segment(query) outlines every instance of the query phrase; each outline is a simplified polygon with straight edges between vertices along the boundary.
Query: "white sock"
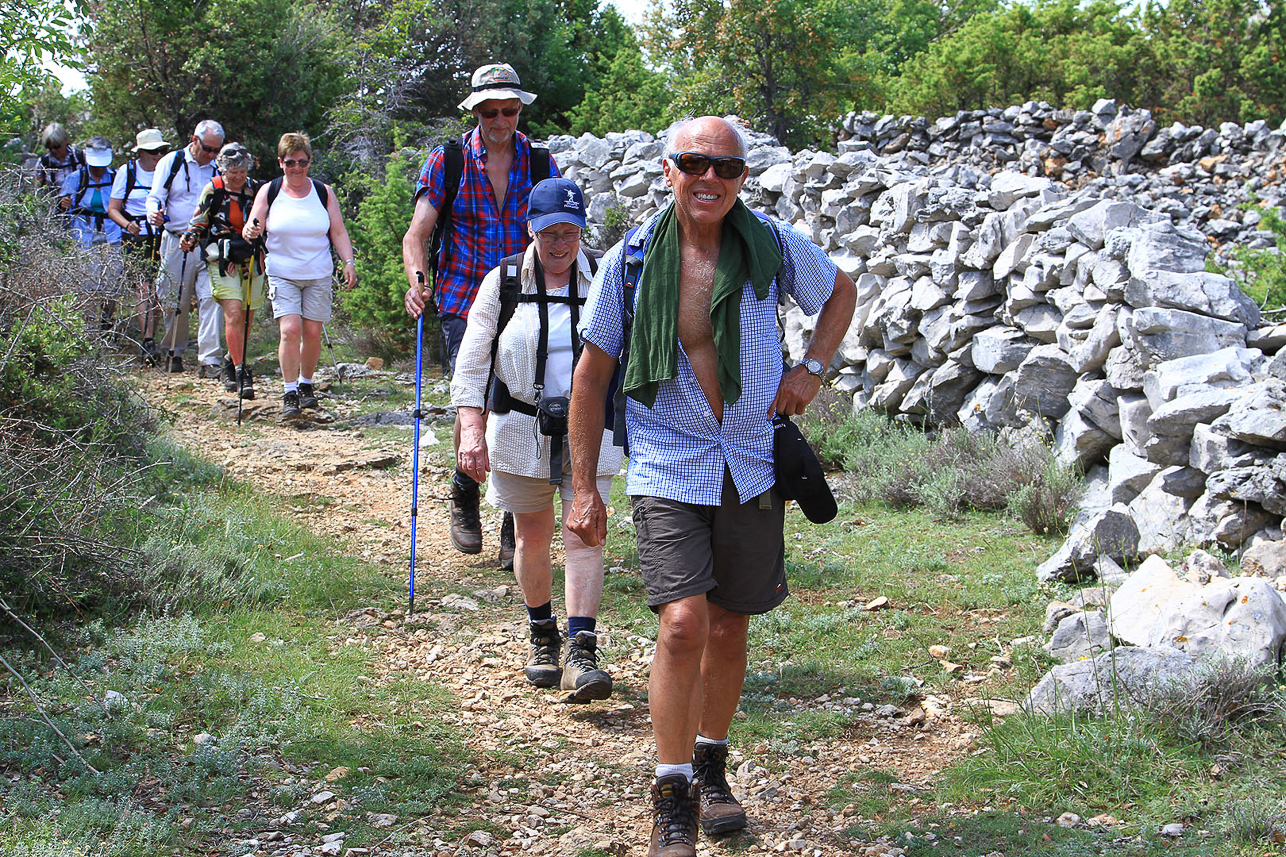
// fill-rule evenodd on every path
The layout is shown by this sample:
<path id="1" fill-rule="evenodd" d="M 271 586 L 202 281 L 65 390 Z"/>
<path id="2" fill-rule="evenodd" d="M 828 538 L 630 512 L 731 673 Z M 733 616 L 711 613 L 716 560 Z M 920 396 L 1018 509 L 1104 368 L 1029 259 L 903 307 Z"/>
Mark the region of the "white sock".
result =
<path id="1" fill-rule="evenodd" d="M 306 378 L 301 375 L 298 379 L 298 383 L 303 384 L 311 385 L 313 383 L 311 378 Z"/>
<path id="2" fill-rule="evenodd" d="M 298 382 L 284 382 L 284 390 L 286 393 L 293 392 L 297 392 L 298 388 Z"/>
<path id="3" fill-rule="evenodd" d="M 695 744 L 700 745 L 726 745 L 729 743 L 728 738 L 722 739 L 716 739 L 708 738 L 698 733 Z"/>
<path id="4" fill-rule="evenodd" d="M 655 771 L 655 775 L 657 779 L 676 774 L 683 774 L 690 783 L 693 778 L 693 767 L 691 763 L 683 764 L 657 764 Z"/>

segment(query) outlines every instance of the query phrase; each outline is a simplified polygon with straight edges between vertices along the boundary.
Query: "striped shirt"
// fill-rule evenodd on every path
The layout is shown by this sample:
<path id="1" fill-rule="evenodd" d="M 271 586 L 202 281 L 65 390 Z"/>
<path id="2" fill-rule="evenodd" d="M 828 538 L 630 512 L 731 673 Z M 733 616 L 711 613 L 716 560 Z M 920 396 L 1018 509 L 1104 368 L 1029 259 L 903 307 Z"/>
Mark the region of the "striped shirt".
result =
<path id="1" fill-rule="evenodd" d="M 451 233 L 443 238 L 437 273 L 436 296 L 439 313 L 466 316 L 484 276 L 506 257 L 525 249 L 528 242 L 526 223 L 528 199 L 532 185 L 530 175 L 531 143 L 525 135 L 515 132 L 515 156 L 509 172 L 508 186 L 503 207 L 498 211 L 491 185 L 486 175 L 487 152 L 478 129 L 474 128 L 466 134 L 463 143 L 464 163 L 460 186 L 452 208 Z M 440 213 L 445 195 L 445 165 L 444 146 L 438 146 L 427 158 L 417 182 L 414 199 L 426 194 L 429 203 Z M 550 159 L 550 177 L 559 177 L 557 165 Z"/>
<path id="2" fill-rule="evenodd" d="M 777 330 L 778 289 L 790 295 L 807 315 L 817 314 L 831 295 L 838 269 L 826 254 L 801 234 L 783 223 L 776 223 L 783 245 L 784 262 L 765 299 L 757 301 L 752 284 L 745 283 L 740 312 L 742 394 L 736 403 L 725 403 L 722 423 L 716 419 L 681 346 L 677 344 L 677 378 L 660 382 L 653 409 L 627 397 L 626 418 L 630 449 L 626 489 L 631 496 L 650 496 L 708 506 L 720 505 L 725 464 L 729 470 L 743 503 L 769 489 L 774 483 L 771 425 L 767 416 L 783 374 L 783 357 Z M 582 340 L 593 343 L 611 357 L 618 359 L 622 345 L 623 277 L 623 241 L 606 253 L 590 292 L 580 328 Z M 640 227 L 649 239 L 660 213 Z"/>

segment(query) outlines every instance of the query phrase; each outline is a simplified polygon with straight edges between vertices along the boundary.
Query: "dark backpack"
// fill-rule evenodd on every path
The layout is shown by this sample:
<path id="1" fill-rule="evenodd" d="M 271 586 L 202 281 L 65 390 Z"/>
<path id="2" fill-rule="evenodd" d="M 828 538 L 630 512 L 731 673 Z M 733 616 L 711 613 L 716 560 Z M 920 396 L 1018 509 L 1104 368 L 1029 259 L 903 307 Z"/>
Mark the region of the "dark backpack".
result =
<path id="1" fill-rule="evenodd" d="M 629 360 L 635 305 L 635 292 L 645 260 L 646 242 L 640 227 L 635 226 L 628 231 L 624 240 L 624 255 L 622 263 L 623 297 L 622 330 L 622 345 L 618 360 L 617 368 L 610 385 L 610 394 L 614 445 L 622 447 L 627 456 L 629 452 L 626 421 L 626 395 L 624 391 L 624 372 Z M 784 259 L 784 246 L 777 227 L 768 216 L 752 211 L 771 232 Z"/>
<path id="2" fill-rule="evenodd" d="M 219 248 L 218 268 L 221 275 L 226 277 L 228 265 L 246 262 L 256 255 L 258 242 L 247 242 L 222 214 L 223 207 L 231 199 L 237 203 L 242 212 L 243 221 L 247 221 L 254 197 L 255 183 L 248 179 L 244 190 L 234 193 L 225 188 L 222 175 L 215 175 L 211 182 L 214 190 L 207 205 L 209 224 L 202 241 L 203 256 L 211 243 L 217 243 Z"/>
<path id="3" fill-rule="evenodd" d="M 451 138 L 444 142 L 444 196 L 429 246 L 428 261 L 432 279 L 429 308 L 436 313 L 436 286 L 440 258 L 449 258 L 454 204 L 462 180 L 464 163 L 463 148 L 463 138 Z M 529 179 L 532 187 L 549 177 L 551 172 L 550 154 L 547 148 L 532 146 L 529 162 Z"/>

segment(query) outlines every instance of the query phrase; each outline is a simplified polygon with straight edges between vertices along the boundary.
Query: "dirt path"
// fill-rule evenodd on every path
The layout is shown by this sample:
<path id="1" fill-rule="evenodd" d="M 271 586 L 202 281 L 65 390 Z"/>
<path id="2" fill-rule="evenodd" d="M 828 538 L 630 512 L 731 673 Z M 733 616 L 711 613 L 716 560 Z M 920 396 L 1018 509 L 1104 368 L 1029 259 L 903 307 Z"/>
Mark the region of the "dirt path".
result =
<path id="1" fill-rule="evenodd" d="M 391 632 L 374 638 L 356 634 L 344 644 L 374 646 L 381 652 L 385 680 L 413 674 L 439 682 L 458 702 L 458 709 L 444 716 L 486 762 L 478 770 L 460 772 L 461 787 L 477 796 L 470 811 L 505 833 L 475 833 L 469 854 L 573 854 L 590 847 L 615 855 L 643 855 L 649 824 L 647 791 L 654 751 L 644 696 L 653 646 L 648 639 L 607 626 L 600 642 L 604 662 L 618 688 L 611 700 L 582 707 L 559 704 L 556 692 L 533 689 L 521 678 L 527 643 L 516 586 L 494 569 L 495 517 L 488 514 L 481 558 L 454 552 L 445 533 L 450 427 L 442 419 L 424 425 L 421 458 L 417 612 L 408 623 L 400 605 L 375 605 L 347 619 L 355 625 L 380 623 Z M 167 381 L 152 373 L 145 383 L 149 395 L 179 415 L 172 432 L 182 444 L 225 466 L 230 474 L 276 495 L 319 533 L 337 534 L 349 549 L 405 581 L 409 532 L 410 430 L 403 437 L 375 439 L 345 425 L 359 403 L 323 397 L 325 422 L 301 428 L 277 424 L 278 388 L 261 381 L 260 399 L 247 408 L 242 429 L 235 422 L 235 400 L 212 381 L 199 381 L 190 373 Z M 765 746 L 733 747 L 730 777 L 751 818 L 751 831 L 722 840 L 703 839 L 698 852 L 705 855 L 780 851 L 816 855 L 901 853 L 884 843 L 854 844 L 842 832 L 860 821 L 860 789 L 892 789 L 898 802 L 911 804 L 942 768 L 968 751 L 978 729 L 951 713 L 964 700 L 931 696 L 912 712 L 826 696 L 791 704 L 848 712 L 855 718 L 839 739 L 813 742 L 783 766 Z M 445 822 L 432 817 L 406 823 L 426 855 L 456 854 L 461 843 Z M 872 768 L 896 773 L 895 785 L 842 785 L 853 792 L 836 800 L 832 792 L 849 775 Z M 515 747 L 529 760 L 530 773 L 512 766 Z M 490 609 L 485 600 L 504 604 L 504 610 Z M 541 785 L 556 773 L 558 786 Z"/>

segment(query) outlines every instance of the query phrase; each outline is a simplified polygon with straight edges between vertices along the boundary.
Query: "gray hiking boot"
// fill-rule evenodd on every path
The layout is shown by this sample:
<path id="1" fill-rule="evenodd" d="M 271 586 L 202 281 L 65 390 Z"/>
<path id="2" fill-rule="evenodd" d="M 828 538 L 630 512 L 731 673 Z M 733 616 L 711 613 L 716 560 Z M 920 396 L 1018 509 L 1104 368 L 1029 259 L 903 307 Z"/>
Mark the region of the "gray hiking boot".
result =
<path id="1" fill-rule="evenodd" d="M 226 359 L 220 371 L 220 376 L 226 393 L 233 393 L 238 391 L 237 370 L 236 366 L 231 359 Z"/>
<path id="2" fill-rule="evenodd" d="M 612 688 L 612 679 L 607 672 L 598 668 L 596 652 L 596 634 L 583 631 L 573 636 L 568 642 L 566 661 L 561 677 L 560 688 L 571 693 L 566 702 L 581 703 L 609 698 Z"/>
<path id="3" fill-rule="evenodd" d="M 702 830 L 708 835 L 720 834 L 742 829 L 748 825 L 743 807 L 732 794 L 726 778 L 727 745 L 698 744 L 694 748 L 694 779 L 699 782 L 700 822 Z"/>
<path id="4" fill-rule="evenodd" d="M 255 394 L 252 371 L 248 365 L 239 370 L 238 377 L 238 386 L 240 398 L 244 400 L 255 400 Z"/>
<path id="5" fill-rule="evenodd" d="M 299 419 L 301 414 L 298 393 L 295 391 L 288 391 L 283 396 L 281 410 L 281 417 L 283 422 L 289 422 Z"/>
<path id="6" fill-rule="evenodd" d="M 656 780 L 652 786 L 653 814 L 653 824 L 647 853 L 647 857 L 695 857 L 698 832 L 699 801 L 696 782 L 689 783 L 683 774 L 673 774 Z"/>
<path id="7" fill-rule="evenodd" d="M 298 388 L 301 410 L 306 409 L 318 409 L 318 401 L 312 384 L 300 383 Z"/>
<path id="8" fill-rule="evenodd" d="M 526 680 L 534 686 L 544 688 L 557 686 L 560 680 L 559 655 L 561 640 L 556 621 L 552 619 L 541 623 L 529 623 L 530 633 L 530 652 L 525 672 Z"/>

